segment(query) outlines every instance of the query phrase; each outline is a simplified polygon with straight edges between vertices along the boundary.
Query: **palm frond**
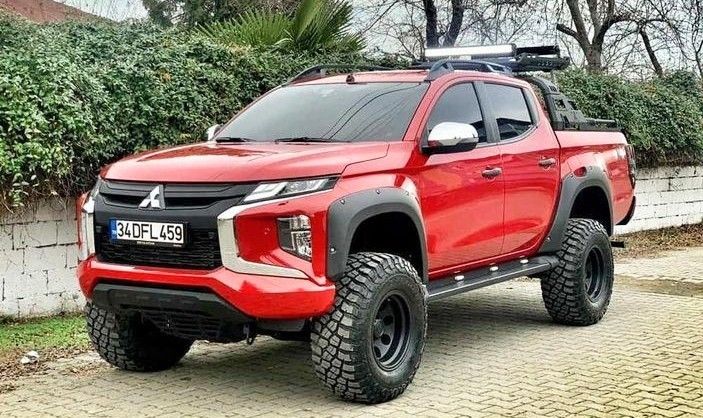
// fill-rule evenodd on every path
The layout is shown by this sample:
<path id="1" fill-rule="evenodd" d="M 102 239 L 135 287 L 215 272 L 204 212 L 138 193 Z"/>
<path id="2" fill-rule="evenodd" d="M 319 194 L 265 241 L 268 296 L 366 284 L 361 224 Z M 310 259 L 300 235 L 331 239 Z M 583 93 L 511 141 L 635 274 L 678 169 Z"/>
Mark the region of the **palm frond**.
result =
<path id="1" fill-rule="evenodd" d="M 202 34 L 222 44 L 230 46 L 241 45 L 270 49 L 317 52 L 357 52 L 365 46 L 362 37 L 349 31 L 353 8 L 347 0 L 303 0 L 293 16 L 267 11 L 247 11 L 239 19 L 225 22 L 213 23 L 198 29 Z"/>

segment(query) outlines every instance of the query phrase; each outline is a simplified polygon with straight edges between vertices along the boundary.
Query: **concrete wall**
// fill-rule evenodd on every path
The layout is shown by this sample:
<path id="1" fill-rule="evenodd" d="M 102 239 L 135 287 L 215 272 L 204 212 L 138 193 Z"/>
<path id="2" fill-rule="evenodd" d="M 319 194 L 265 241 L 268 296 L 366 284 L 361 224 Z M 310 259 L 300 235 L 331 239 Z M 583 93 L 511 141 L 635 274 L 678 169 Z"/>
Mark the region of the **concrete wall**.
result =
<path id="1" fill-rule="evenodd" d="M 686 167 L 667 167 L 651 169 L 642 169 L 638 171 L 638 178 L 636 187 L 637 205 L 634 217 L 627 226 L 616 227 L 616 233 L 623 233 L 691 224 L 703 222 L 703 166 L 688 166 Z"/>
<path id="2" fill-rule="evenodd" d="M 0 315 L 8 315 L 21 317 L 44 315 L 81 309 L 84 303 L 76 281 L 75 271 L 77 263 L 76 226 L 74 204 L 70 201 L 59 199 L 47 199 L 35 207 L 27 209 L 21 213 L 0 218 Z"/>
<path id="3" fill-rule="evenodd" d="M 33 316 L 79 310 L 85 304 L 75 277 L 77 256 L 76 227 L 73 202 L 59 199 L 49 199 L 21 214 L 6 216 L 0 220 L 0 315 Z M 665 168 L 639 170 L 637 189 L 638 207 L 634 218 L 629 225 L 617 228 L 616 232 L 621 233 L 703 222 L 703 167 L 691 167 Z"/>

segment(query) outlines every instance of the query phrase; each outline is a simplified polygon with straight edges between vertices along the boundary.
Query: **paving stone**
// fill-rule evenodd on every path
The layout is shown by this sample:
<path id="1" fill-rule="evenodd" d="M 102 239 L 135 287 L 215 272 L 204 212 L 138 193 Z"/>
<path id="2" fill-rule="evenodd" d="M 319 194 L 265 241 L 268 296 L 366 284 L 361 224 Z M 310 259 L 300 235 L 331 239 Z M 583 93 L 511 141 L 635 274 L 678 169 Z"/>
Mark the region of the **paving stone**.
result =
<path id="1" fill-rule="evenodd" d="M 308 344 L 278 341 L 261 336 L 254 345 L 197 343 L 178 368 L 154 374 L 125 373 L 110 367 L 93 352 L 53 363 L 45 374 L 29 376 L 13 382 L 18 388 L 0 397 L 0 415 L 113 416 L 293 416 L 298 417 L 345 416 L 587 416 L 591 417 L 692 416 L 703 407 L 703 327 L 695 318 L 703 318 L 703 298 L 646 293 L 618 284 L 608 313 L 600 324 L 589 327 L 568 327 L 552 324 L 543 306 L 537 281 L 517 281 L 489 287 L 430 305 L 429 337 L 421 368 L 407 392 L 397 400 L 378 406 L 349 405 L 334 398 L 321 387 L 312 371 Z"/>
<path id="2" fill-rule="evenodd" d="M 633 278 L 647 280 L 666 280 L 681 281 L 698 284 L 703 284 L 703 247 L 695 247 L 681 250 L 666 251 L 654 257 L 628 260 L 623 260 L 616 262 L 615 267 L 616 274 Z"/>

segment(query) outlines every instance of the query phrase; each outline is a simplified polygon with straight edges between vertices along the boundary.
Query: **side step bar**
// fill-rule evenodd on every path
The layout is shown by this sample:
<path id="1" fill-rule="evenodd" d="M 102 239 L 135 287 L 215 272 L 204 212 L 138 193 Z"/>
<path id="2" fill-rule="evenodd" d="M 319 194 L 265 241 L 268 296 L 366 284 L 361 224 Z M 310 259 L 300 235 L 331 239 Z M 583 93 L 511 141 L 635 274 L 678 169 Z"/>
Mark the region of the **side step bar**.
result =
<path id="1" fill-rule="evenodd" d="M 521 259 L 497 265 L 482 268 L 463 273 L 458 273 L 449 277 L 439 279 L 430 281 L 427 286 L 428 298 L 430 302 L 472 290 L 520 277 L 535 274 L 553 269 L 557 265 L 558 261 L 557 256 L 539 256 L 531 259 Z"/>

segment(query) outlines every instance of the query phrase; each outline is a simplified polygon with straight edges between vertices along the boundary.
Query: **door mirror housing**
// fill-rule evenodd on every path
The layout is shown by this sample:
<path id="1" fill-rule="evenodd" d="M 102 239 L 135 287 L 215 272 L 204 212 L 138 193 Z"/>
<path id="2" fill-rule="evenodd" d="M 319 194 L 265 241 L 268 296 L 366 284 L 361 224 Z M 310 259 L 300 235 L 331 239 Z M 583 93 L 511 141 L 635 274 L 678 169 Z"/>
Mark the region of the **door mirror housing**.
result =
<path id="1" fill-rule="evenodd" d="M 207 129 L 205 135 L 206 139 L 208 142 L 213 140 L 215 136 L 219 131 L 222 125 L 218 124 L 212 126 Z"/>
<path id="2" fill-rule="evenodd" d="M 423 147 L 423 151 L 427 154 L 435 154 L 446 153 L 463 152 L 471 150 L 475 148 L 479 142 L 479 135 L 476 129 L 471 124 L 452 122 L 443 122 L 436 125 L 429 134 L 427 142 Z"/>

